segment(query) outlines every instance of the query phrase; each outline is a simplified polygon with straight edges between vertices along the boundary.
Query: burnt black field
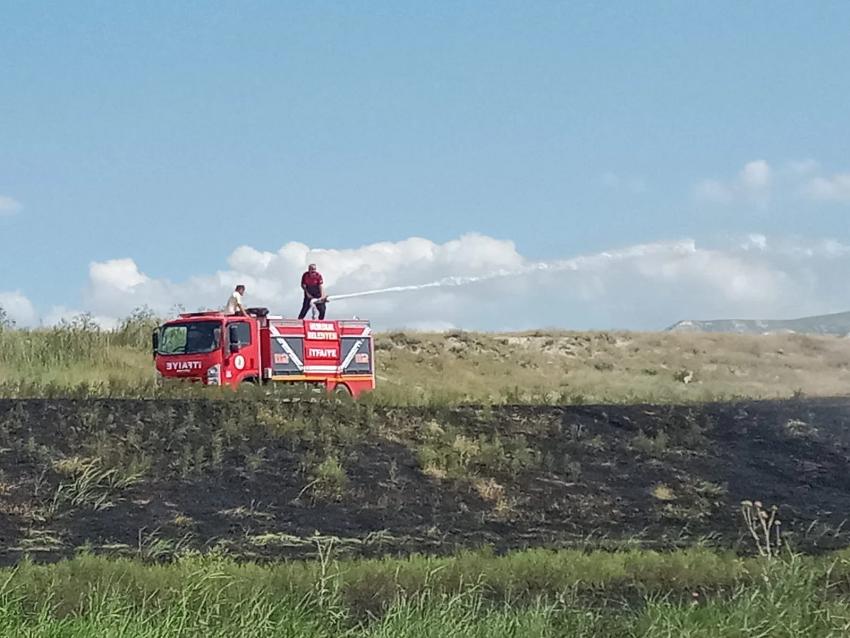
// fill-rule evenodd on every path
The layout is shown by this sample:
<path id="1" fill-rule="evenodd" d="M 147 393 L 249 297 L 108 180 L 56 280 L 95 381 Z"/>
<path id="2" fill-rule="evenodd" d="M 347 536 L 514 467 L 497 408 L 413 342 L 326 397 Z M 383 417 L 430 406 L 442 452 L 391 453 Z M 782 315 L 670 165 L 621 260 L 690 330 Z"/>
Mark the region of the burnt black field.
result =
<path id="1" fill-rule="evenodd" d="M 786 540 L 800 551 L 815 553 L 850 545 L 844 526 L 850 503 L 850 398 L 673 405 L 632 405 L 393 408 L 327 403 L 288 403 L 271 400 L 0 400 L 0 535 L 3 564 L 13 564 L 26 556 L 39 561 L 69 557 L 83 548 L 99 553 L 125 555 L 166 554 L 189 548 L 256 560 L 312 556 L 316 538 L 335 537 L 338 550 L 351 555 L 449 554 L 463 548 L 492 547 L 496 552 L 529 547 L 679 547 L 703 544 L 746 552 L 752 549 L 738 514 L 742 499 L 778 506 Z"/>

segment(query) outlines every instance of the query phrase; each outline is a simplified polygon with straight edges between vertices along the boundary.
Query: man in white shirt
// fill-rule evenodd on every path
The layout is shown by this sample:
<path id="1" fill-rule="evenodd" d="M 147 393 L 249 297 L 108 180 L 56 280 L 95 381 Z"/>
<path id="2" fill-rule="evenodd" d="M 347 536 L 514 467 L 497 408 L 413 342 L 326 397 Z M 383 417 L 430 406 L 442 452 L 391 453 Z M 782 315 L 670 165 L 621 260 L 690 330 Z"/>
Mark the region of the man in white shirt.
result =
<path id="1" fill-rule="evenodd" d="M 242 304 L 242 296 L 245 291 L 245 286 L 241 284 L 235 287 L 235 289 L 228 300 L 225 310 L 225 314 L 232 315 L 245 315 L 247 314 Z"/>

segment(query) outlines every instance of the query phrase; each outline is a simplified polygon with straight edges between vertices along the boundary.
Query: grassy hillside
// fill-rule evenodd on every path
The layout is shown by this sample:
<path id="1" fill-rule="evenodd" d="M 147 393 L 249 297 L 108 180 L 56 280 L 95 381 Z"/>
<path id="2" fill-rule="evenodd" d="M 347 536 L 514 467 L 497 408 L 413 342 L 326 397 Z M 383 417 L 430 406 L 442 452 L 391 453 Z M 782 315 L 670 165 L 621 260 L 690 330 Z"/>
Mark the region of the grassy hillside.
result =
<path id="1" fill-rule="evenodd" d="M 385 388 L 395 386 L 399 395 L 439 395 L 476 401 L 543 402 L 621 402 L 696 401 L 738 397 L 769 398 L 805 394 L 819 397 L 850 392 L 850 339 L 796 335 L 768 336 L 712 334 L 533 332 L 517 334 L 452 333 L 441 335 L 393 333 L 378 337 L 378 361 Z"/>
<path id="2" fill-rule="evenodd" d="M 850 339 L 796 335 L 757 336 L 720 334 L 535 332 L 512 334 L 488 334 L 457 332 L 445 334 L 401 333 L 377 334 L 376 343 L 379 389 L 373 400 L 390 404 L 483 402 L 564 403 L 590 402 L 695 401 L 738 397 L 771 398 L 803 394 L 813 396 L 845 394 L 850 388 Z M 116 332 L 101 332 L 83 320 L 52 330 L 0 332 L 0 396 L 60 394 L 79 384 L 97 385 L 96 394 L 152 395 L 154 379 L 149 347 L 150 321 L 139 317 L 129 320 Z"/>

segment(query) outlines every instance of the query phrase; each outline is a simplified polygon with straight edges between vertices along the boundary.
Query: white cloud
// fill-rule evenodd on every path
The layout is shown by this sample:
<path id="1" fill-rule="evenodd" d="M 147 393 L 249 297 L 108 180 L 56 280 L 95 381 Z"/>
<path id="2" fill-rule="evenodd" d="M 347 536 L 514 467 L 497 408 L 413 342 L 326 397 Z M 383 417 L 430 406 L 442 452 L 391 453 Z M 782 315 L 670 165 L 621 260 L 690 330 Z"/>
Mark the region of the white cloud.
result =
<path id="1" fill-rule="evenodd" d="M 144 304 L 166 316 L 178 303 L 189 310 L 221 307 L 235 283 L 246 283 L 248 305 L 267 306 L 274 313 L 294 317 L 300 306 L 299 278 L 307 262 L 317 262 L 331 296 L 376 289 L 431 284 L 422 289 L 333 301 L 329 305 L 330 317 L 368 316 L 378 329 L 411 328 L 521 329 L 545 326 L 652 329 L 665 326 L 683 317 L 789 316 L 843 309 L 844 282 L 840 274 L 850 268 L 850 248 L 834 240 L 810 241 L 775 239 L 756 234 L 713 247 L 689 240 L 643 244 L 550 262 L 534 262 L 521 255 L 512 242 L 474 234 L 440 244 L 421 238 L 372 244 L 350 249 L 319 249 L 291 241 L 276 251 L 263 251 L 247 246 L 236 247 L 227 260 L 228 269 L 175 281 L 148 277 L 131 258 L 92 263 L 81 303 L 103 326 Z M 54 316 L 77 314 L 63 309 Z"/>
<path id="2" fill-rule="evenodd" d="M 762 234 L 754 233 L 748 235 L 745 240 L 741 245 L 742 250 L 754 250 L 763 251 L 767 249 L 767 237 Z"/>
<path id="3" fill-rule="evenodd" d="M 59 306 L 52 307 L 45 313 L 40 315 L 32 302 L 21 291 L 0 292 L 0 306 L 14 322 L 18 328 L 34 328 L 40 326 L 54 326 L 64 321 L 69 322 L 76 320 L 82 315 L 88 314 L 90 320 L 104 329 L 113 329 L 117 327 L 123 317 L 116 316 L 94 315 L 86 311 Z"/>
<path id="4" fill-rule="evenodd" d="M 814 200 L 835 202 L 842 203 L 850 203 L 850 173 L 844 173 L 842 174 L 837 174 L 827 177 L 820 176 L 814 177 L 807 182 L 804 187 L 804 194 Z"/>
<path id="5" fill-rule="evenodd" d="M 307 262 L 318 262 L 331 296 L 389 287 L 402 288 L 394 293 L 331 301 L 328 316 L 342 318 L 356 315 L 371 319 L 377 329 L 449 330 L 454 328 L 492 330 L 525 329 L 542 327 L 659 329 L 683 318 L 746 317 L 764 318 L 797 316 L 849 309 L 844 273 L 850 269 L 850 246 L 834 240 L 801 240 L 754 234 L 709 246 L 689 239 L 641 244 L 554 261 L 536 262 L 525 258 L 512 242 L 474 234 L 443 243 L 416 237 L 397 242 L 382 242 L 349 249 L 319 249 L 291 241 L 276 251 L 263 251 L 247 246 L 238 247 L 228 256 L 226 269 L 173 281 L 150 277 L 130 258 L 91 263 L 83 295 L 76 307 L 86 310 L 98 324 L 110 328 L 134 309 L 145 304 L 163 316 L 172 315 L 176 304 L 190 310 L 221 307 L 235 283 L 247 284 L 246 300 L 250 306 L 268 306 L 273 313 L 293 317 L 301 306 L 300 276 Z M 38 324 L 38 316 L 21 292 L 0 294 L 0 302 L 21 325 Z M 55 307 L 43 314 L 42 323 L 51 324 L 80 315 L 77 309 Z M 406 289 L 428 283 L 418 290 Z"/>
<path id="6" fill-rule="evenodd" d="M 727 205 L 732 204 L 750 204 L 762 208 L 767 207 L 773 199 L 790 201 L 803 199 L 809 202 L 850 204 L 850 172 L 827 174 L 815 159 L 803 159 L 786 162 L 775 169 L 764 160 L 755 160 L 747 163 L 733 179 L 703 179 L 694 186 L 694 195 L 701 201 Z"/>
<path id="7" fill-rule="evenodd" d="M 22 204 L 13 198 L 5 195 L 0 195 L 0 216 L 8 215 L 12 215 L 20 212 L 23 208 Z"/>
<path id="8" fill-rule="evenodd" d="M 91 262 L 89 275 L 91 285 L 95 287 L 111 287 L 126 292 L 130 292 L 136 287 L 149 281 L 148 277 L 139 272 L 138 267 L 132 259 L 117 259 L 104 262 Z"/>
<path id="9" fill-rule="evenodd" d="M 770 187 L 771 177 L 771 169 L 767 162 L 763 160 L 758 160 L 746 163 L 739 175 L 740 182 L 748 192 L 760 192 Z"/>
<path id="10" fill-rule="evenodd" d="M 695 194 L 698 199 L 705 201 L 723 204 L 739 202 L 749 203 L 763 208 L 769 203 L 774 172 L 770 165 L 764 160 L 754 160 L 745 164 L 736 177 L 728 180 L 710 179 L 705 179 L 698 182 L 694 189 Z"/>
<path id="11" fill-rule="evenodd" d="M 20 327 L 28 327 L 37 324 L 38 316 L 36 310 L 30 300 L 19 291 L 12 291 L 10 292 L 0 292 L 0 305 L 11 319 Z"/>
<path id="12" fill-rule="evenodd" d="M 497 270 L 516 270 L 526 263 L 511 242 L 473 234 L 440 245 L 419 237 L 397 242 L 381 242 L 354 249 L 313 249 L 301 243 L 290 242 L 275 252 L 261 251 L 245 245 L 236 248 L 227 260 L 229 269 L 179 282 L 151 278 L 144 274 L 130 258 L 90 264 L 89 281 L 83 297 L 84 305 L 97 315 L 122 316 L 143 303 L 163 314 L 179 303 L 190 310 L 221 307 L 236 283 L 245 283 L 248 290 L 246 301 L 292 315 L 300 306 L 300 276 L 308 262 L 317 262 L 331 290 L 341 293 L 390 286 L 417 284 L 451 275 L 474 276 Z"/>

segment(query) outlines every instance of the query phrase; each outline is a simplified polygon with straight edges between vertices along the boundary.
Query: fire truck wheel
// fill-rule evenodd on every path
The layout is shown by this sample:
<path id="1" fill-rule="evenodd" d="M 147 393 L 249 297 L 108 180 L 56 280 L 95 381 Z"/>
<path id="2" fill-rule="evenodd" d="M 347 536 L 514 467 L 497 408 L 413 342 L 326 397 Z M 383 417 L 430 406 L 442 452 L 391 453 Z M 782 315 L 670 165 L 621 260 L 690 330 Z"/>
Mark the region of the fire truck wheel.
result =
<path id="1" fill-rule="evenodd" d="M 333 391 L 335 398 L 345 400 L 351 399 L 352 395 L 351 391 L 346 384 L 337 384 Z"/>

